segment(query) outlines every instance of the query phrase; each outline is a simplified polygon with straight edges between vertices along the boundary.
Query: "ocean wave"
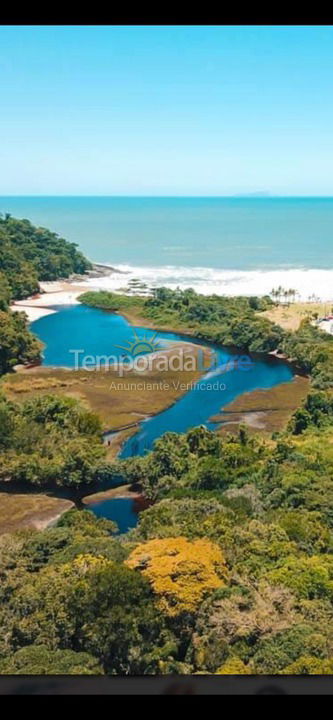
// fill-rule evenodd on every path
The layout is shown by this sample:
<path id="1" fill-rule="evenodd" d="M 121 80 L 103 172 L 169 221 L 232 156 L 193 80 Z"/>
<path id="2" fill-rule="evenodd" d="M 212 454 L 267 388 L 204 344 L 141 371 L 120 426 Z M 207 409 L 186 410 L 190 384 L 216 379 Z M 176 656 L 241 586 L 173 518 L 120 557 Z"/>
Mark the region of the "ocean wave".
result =
<path id="1" fill-rule="evenodd" d="M 183 289 L 191 287 L 197 292 L 206 295 L 212 294 L 223 295 L 254 295 L 261 296 L 270 293 L 272 289 L 281 286 L 287 290 L 292 289 L 297 292 L 297 298 L 304 301 L 312 299 L 314 295 L 319 299 L 330 302 L 333 298 L 333 269 L 280 268 L 275 270 L 227 270 L 203 267 L 161 266 L 135 266 L 122 264 L 112 266 L 123 274 L 113 273 L 107 276 L 96 279 L 92 278 L 84 283 L 104 290 L 119 291 L 127 289 L 131 280 L 138 280 L 150 287 L 159 287 L 163 286 L 173 289 L 179 288 Z"/>

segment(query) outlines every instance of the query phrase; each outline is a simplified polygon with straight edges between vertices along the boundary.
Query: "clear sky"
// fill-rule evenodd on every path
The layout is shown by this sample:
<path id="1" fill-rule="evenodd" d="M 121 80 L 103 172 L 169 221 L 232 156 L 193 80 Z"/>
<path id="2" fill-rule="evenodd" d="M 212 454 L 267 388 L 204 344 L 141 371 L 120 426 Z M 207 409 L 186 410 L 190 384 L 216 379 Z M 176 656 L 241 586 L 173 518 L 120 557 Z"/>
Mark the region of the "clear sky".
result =
<path id="1" fill-rule="evenodd" d="M 218 195 L 259 192 L 294 195 L 333 195 L 333 27 L 210 27 L 206 26 L 110 27 L 17 27 L 0 27 L 0 194 L 71 194 Z"/>

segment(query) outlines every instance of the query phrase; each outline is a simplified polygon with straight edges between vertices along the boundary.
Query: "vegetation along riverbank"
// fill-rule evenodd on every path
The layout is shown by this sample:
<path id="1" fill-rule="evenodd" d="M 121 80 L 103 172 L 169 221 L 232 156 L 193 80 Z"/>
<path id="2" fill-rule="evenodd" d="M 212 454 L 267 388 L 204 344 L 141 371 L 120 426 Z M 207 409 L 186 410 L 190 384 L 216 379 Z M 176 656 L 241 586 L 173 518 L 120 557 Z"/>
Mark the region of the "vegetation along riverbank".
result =
<path id="1" fill-rule="evenodd" d="M 286 329 L 265 316 L 277 306 L 270 298 L 200 296 L 191 291 L 156 290 L 149 298 L 139 298 L 107 293 L 89 294 L 80 299 L 88 305 L 123 314 L 159 328 L 177 329 L 202 343 L 210 342 L 265 356 L 274 351 L 289 357 L 301 375 L 288 384 L 238 397 L 222 417 L 257 415 L 250 429 L 242 421 L 235 432 L 215 432 L 199 425 L 183 433 L 169 432 L 157 438 L 152 452 L 121 460 L 103 442 L 103 432 L 112 423 L 116 429 L 163 407 L 162 398 L 136 396 L 134 405 L 115 395 L 105 402 L 105 375 L 39 367 L 14 373 L 14 367 L 40 361 L 41 344 L 30 331 L 24 314 L 10 312 L 10 303 L 39 290 L 39 280 L 53 280 L 89 268 L 89 264 L 66 242 L 25 222 L 6 218 L 0 221 L 1 258 L 0 367 L 0 479 L 7 492 L 1 492 L 2 533 L 0 537 L 1 599 L 0 673 L 11 674 L 59 673 L 98 674 L 333 674 L 333 338 L 312 325 L 310 316 L 303 318 L 298 329 Z M 106 501 L 135 487 L 149 506 L 140 513 L 138 525 L 127 533 L 117 536 L 115 523 L 86 510 L 71 509 L 63 514 L 51 502 L 52 494 L 61 493 L 63 500 L 104 489 Z M 54 526 L 33 530 L 30 519 L 17 517 L 25 494 L 46 520 L 53 520 Z M 116 477 L 121 477 L 126 489 L 109 489 Z"/>

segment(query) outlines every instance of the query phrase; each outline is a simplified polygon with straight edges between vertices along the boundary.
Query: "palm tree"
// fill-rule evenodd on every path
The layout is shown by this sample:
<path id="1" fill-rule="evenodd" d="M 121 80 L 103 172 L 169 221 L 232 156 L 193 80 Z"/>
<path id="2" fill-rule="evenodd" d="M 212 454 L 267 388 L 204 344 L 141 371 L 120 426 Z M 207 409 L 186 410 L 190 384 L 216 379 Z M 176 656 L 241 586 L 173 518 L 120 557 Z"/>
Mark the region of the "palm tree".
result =
<path id="1" fill-rule="evenodd" d="M 282 286 L 281 285 L 278 287 L 278 291 L 279 301 L 281 303 L 282 296 L 284 295 L 284 290 Z"/>
<path id="2" fill-rule="evenodd" d="M 288 291 L 284 289 L 283 290 L 283 303 L 285 304 L 287 303 Z"/>

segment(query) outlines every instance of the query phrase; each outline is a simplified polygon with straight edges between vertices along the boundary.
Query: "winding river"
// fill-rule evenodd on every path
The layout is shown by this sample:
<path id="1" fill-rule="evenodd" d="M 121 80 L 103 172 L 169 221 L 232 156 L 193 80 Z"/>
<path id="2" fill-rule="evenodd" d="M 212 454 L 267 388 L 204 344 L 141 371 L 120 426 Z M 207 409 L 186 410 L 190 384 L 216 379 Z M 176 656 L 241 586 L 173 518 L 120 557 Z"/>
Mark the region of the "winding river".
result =
<path id="1" fill-rule="evenodd" d="M 160 413 L 141 422 L 137 432 L 125 442 L 119 456 L 124 458 L 142 454 L 151 449 L 155 440 L 167 431 L 184 432 L 192 427 L 202 424 L 213 430 L 217 425 L 210 419 L 239 395 L 257 389 L 270 388 L 283 382 L 291 381 L 293 376 L 292 368 L 286 363 L 273 358 L 252 356 L 248 362 L 228 349 L 212 344 L 205 343 L 213 352 L 213 364 L 191 388 L 173 405 Z M 134 327 L 122 316 L 81 305 L 54 307 L 59 311 L 31 323 L 31 329 L 45 344 L 43 364 L 49 366 L 74 368 L 82 366 L 82 358 L 89 356 L 94 357 L 104 355 L 111 356 L 122 360 L 134 338 L 134 332 L 140 338 L 150 341 L 155 332 L 146 328 Z M 131 499 L 117 497 L 90 506 L 98 516 L 103 516 L 116 521 L 122 533 L 136 524 L 137 516 Z M 190 339 L 177 333 L 159 332 L 155 340 L 160 348 L 167 347 L 170 341 L 182 341 Z M 142 354 L 147 351 L 143 345 Z"/>

